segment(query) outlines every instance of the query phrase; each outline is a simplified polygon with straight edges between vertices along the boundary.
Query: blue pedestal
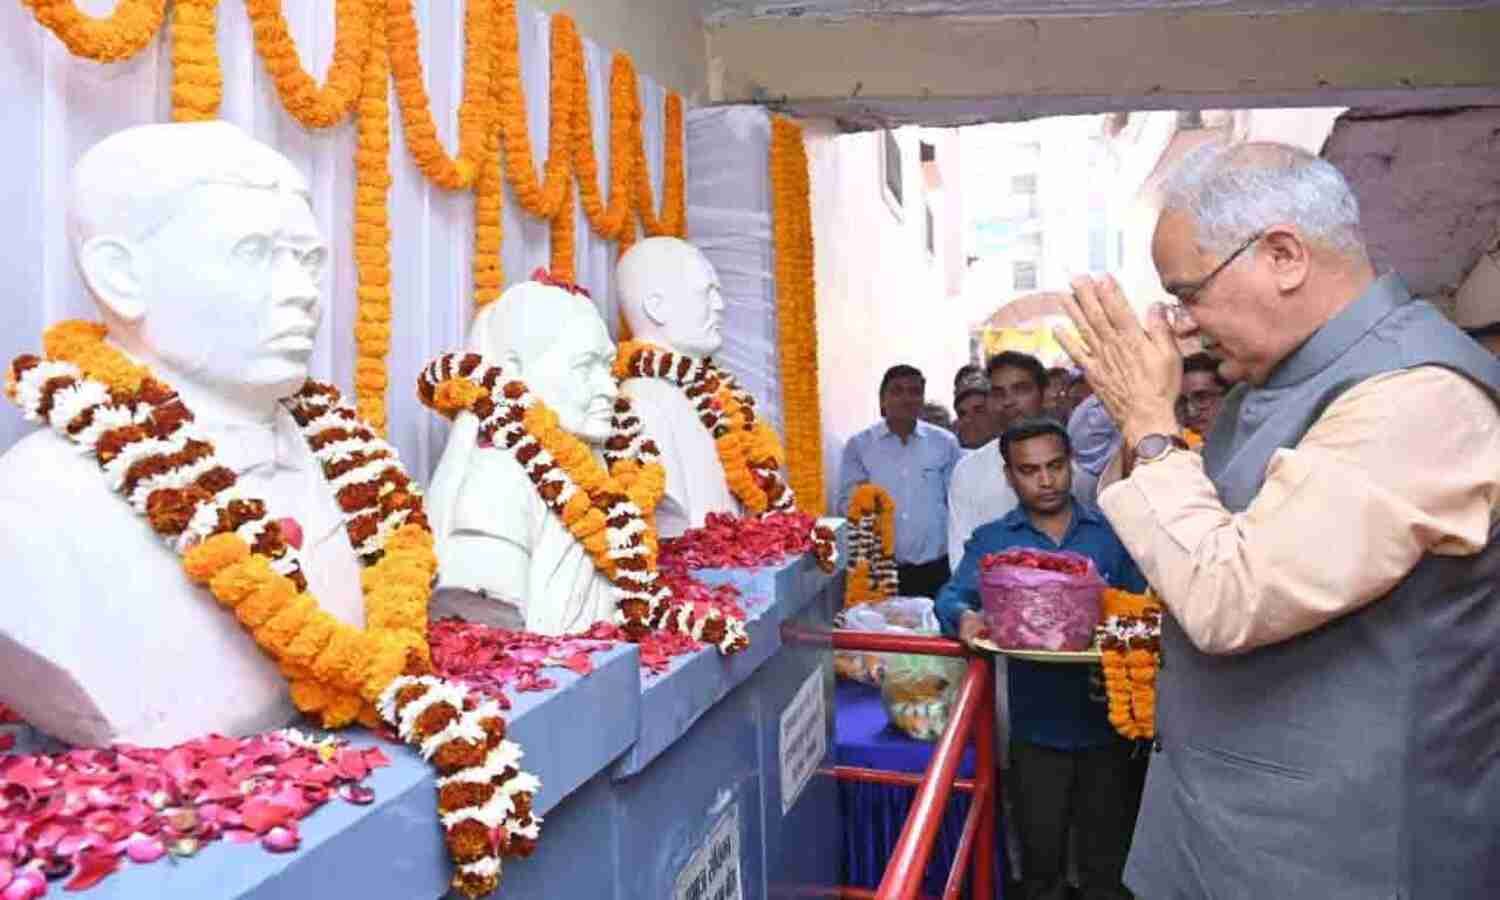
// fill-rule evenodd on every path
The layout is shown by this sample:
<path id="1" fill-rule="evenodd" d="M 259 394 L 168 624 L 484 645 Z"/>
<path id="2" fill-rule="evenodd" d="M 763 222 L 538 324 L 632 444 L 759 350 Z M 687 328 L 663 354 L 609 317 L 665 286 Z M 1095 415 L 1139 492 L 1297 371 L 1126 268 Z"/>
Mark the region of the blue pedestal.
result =
<path id="1" fill-rule="evenodd" d="M 514 696 L 508 730 L 525 751 L 524 766 L 543 780 L 536 806 L 545 819 L 539 849 L 531 859 L 507 862 L 498 897 L 609 900 L 713 900 L 717 896 L 762 900 L 789 884 L 830 886 L 837 882 L 843 842 L 836 791 L 815 769 L 828 765 L 833 745 L 833 676 L 828 646 L 784 646 L 782 624 L 828 629 L 841 580 L 818 571 L 811 558 L 759 570 L 702 572 L 704 582 L 738 584 L 749 602 L 750 649 L 726 660 L 713 648 L 676 660 L 667 674 L 642 678 L 636 647 L 622 646 L 594 655 L 595 670 L 587 677 L 556 669 L 556 689 Z M 220 841 L 189 861 L 125 867 L 83 896 L 108 900 L 243 898 L 301 900 L 312 897 L 437 898 L 446 894 L 449 866 L 436 816 L 432 769 L 413 751 L 399 745 L 381 744 L 393 764 L 370 775 L 377 801 L 363 808 L 334 800 L 301 823 L 302 847 L 283 856 Z M 795 804 L 783 803 L 783 757 L 796 756 Z M 356 744 L 376 743 L 374 736 L 356 731 L 346 735 Z"/>

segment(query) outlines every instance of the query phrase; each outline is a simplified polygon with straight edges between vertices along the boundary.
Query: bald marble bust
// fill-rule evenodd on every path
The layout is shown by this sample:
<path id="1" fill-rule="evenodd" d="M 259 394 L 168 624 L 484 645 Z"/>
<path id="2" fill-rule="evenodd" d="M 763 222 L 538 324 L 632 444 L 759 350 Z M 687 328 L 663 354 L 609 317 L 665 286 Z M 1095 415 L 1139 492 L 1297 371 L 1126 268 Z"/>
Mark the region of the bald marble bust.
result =
<path id="1" fill-rule="evenodd" d="M 721 348 L 724 304 L 716 270 L 695 246 L 676 238 L 660 237 L 640 241 L 622 256 L 617 269 L 617 289 L 624 317 L 635 339 L 690 356 L 710 357 Z M 657 512 L 658 527 L 662 538 L 677 537 L 690 528 L 701 527 L 710 513 L 742 514 L 742 508 L 730 490 L 712 435 L 704 428 L 689 399 L 679 387 L 659 378 L 628 378 L 621 384 L 646 428 L 659 445 L 667 475 L 665 494 Z"/>

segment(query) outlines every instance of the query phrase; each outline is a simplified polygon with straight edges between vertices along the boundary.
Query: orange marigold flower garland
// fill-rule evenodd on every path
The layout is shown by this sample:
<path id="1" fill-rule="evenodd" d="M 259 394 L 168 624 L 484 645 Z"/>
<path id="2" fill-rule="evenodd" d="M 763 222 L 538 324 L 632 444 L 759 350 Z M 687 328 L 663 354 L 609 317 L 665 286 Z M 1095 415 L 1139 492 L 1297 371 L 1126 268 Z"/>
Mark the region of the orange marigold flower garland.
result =
<path id="1" fill-rule="evenodd" d="M 79 11 L 74 0 L 22 0 L 23 4 L 30 8 L 37 21 L 55 34 L 74 55 L 101 62 L 121 61 L 134 56 L 150 43 L 160 28 L 165 16 L 165 0 L 120 0 L 108 17 L 96 18 Z"/>
<path id="2" fill-rule="evenodd" d="M 222 98 L 222 77 L 217 50 L 216 13 L 219 0 L 176 0 L 173 6 L 170 35 L 172 56 L 172 113 L 174 121 L 192 121 L 211 120 L 217 116 Z"/>
<path id="3" fill-rule="evenodd" d="M 303 67 L 282 12 L 282 0 L 244 0 L 251 21 L 255 47 L 272 79 L 284 107 L 296 121 L 308 128 L 326 128 L 339 123 L 350 113 L 362 92 L 362 80 L 375 29 L 384 30 L 385 16 L 375 14 L 381 0 L 335 0 L 335 42 L 332 61 L 322 87 Z"/>
<path id="4" fill-rule="evenodd" d="M 378 4 L 372 8 L 371 38 L 357 110 L 356 188 L 354 198 L 354 252 L 358 298 L 354 331 L 357 352 L 355 364 L 354 385 L 359 413 L 380 435 L 386 432 L 386 391 L 389 378 L 385 359 L 389 348 L 391 328 L 391 270 L 389 208 L 390 175 L 389 50 L 387 46 L 384 8 Z"/>
<path id="5" fill-rule="evenodd" d="M 1150 739 L 1155 735 L 1155 684 L 1159 667 L 1161 607 L 1150 594 L 1136 594 L 1115 589 L 1105 589 L 1103 600 L 1104 622 L 1097 629 L 1110 723 L 1126 739 Z"/>
<path id="6" fill-rule="evenodd" d="M 519 770 L 520 749 L 506 741 L 497 706 L 467 688 L 423 675 L 431 668 L 426 636 L 427 599 L 438 564 L 418 489 L 401 466 L 393 448 L 377 437 L 332 386 L 310 381 L 284 404 L 299 426 L 334 495 L 352 546 L 364 566 L 365 628 L 355 628 L 325 612 L 308 592 L 299 554 L 263 500 L 244 493 L 177 393 L 104 341 L 105 329 L 93 323 L 69 322 L 51 329 L 44 340 L 48 356 L 21 356 L 7 370 L 6 391 L 29 420 L 43 422 L 93 455 L 108 482 L 183 559 L 184 572 L 232 611 L 288 678 L 293 702 L 331 728 L 355 721 L 392 724 L 443 772 L 438 805 L 456 869 L 453 886 L 474 897 L 498 885 L 499 855 L 530 853 L 538 832 L 530 805 L 538 782 Z M 419 693 L 448 704 L 451 716 L 409 713 Z M 469 791 L 447 791 L 449 780 L 473 786 Z"/>
<path id="7" fill-rule="evenodd" d="M 795 496 L 780 470 L 785 457 L 778 438 L 771 426 L 756 414 L 754 398 L 740 387 L 734 377 L 707 358 L 698 358 L 638 341 L 626 341 L 620 345 L 614 366 L 616 378 L 662 378 L 682 390 L 713 439 L 730 490 L 749 513 L 786 512 L 795 508 Z"/>
<path id="8" fill-rule="evenodd" d="M 463 95 L 458 110 L 460 148 L 457 157 L 450 157 L 441 145 L 425 88 L 420 52 L 420 37 L 416 23 L 413 0 L 388 0 L 388 28 L 391 60 L 406 142 L 416 166 L 440 187 L 452 190 L 467 188 L 473 184 L 487 151 L 487 141 L 497 124 L 495 76 L 497 49 L 496 21 L 500 13 L 495 0 L 470 0 L 465 11 L 465 45 Z"/>
<path id="9" fill-rule="evenodd" d="M 894 524 L 895 504 L 889 493 L 877 485 L 868 482 L 856 488 L 849 501 L 848 572 L 845 591 L 845 608 L 883 600 L 895 595 L 898 589 L 896 564 L 894 557 Z"/>
<path id="10" fill-rule="evenodd" d="M 778 335 L 783 408 L 788 454 L 787 473 L 805 511 L 820 515 L 825 502 L 819 390 L 814 259 L 808 166 L 801 126 L 781 116 L 773 117 L 770 162 L 772 188 Z"/>
<path id="11" fill-rule="evenodd" d="M 559 427 L 556 417 L 521 381 L 508 378 L 500 368 L 474 353 L 451 353 L 438 357 L 424 369 L 417 387 L 424 404 L 448 418 L 466 411 L 480 418 L 480 441 L 512 455 L 524 469 L 544 502 L 588 553 L 597 570 L 614 585 L 617 605 L 614 622 L 634 642 L 656 629 L 668 629 L 714 645 L 724 654 L 734 653 L 749 645 L 743 623 L 714 608 L 673 602 L 657 571 L 657 538 L 649 517 L 664 492 L 665 478 L 656 445 L 642 434 L 640 421 L 624 396 L 617 402 L 612 433 L 604 448 L 608 472 L 595 461 L 588 445 Z"/>

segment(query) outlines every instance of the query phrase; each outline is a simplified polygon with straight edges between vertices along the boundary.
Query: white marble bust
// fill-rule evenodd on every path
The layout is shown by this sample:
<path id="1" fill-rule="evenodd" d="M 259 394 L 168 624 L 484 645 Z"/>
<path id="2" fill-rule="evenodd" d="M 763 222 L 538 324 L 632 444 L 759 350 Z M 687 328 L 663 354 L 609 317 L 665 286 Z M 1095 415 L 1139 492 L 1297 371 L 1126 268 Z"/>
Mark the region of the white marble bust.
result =
<path id="1" fill-rule="evenodd" d="M 431 604 L 432 616 L 457 615 L 471 621 L 551 635 L 574 633 L 613 616 L 616 600 L 611 584 L 595 567 L 585 548 L 546 505 L 521 466 L 506 448 L 478 446 L 479 421 L 471 412 L 457 416 L 426 497 L 439 559 L 438 584 Z M 466 346 L 502 367 L 507 376 L 524 382 L 533 394 L 557 415 L 560 427 L 586 443 L 601 462 L 619 390 L 611 370 L 615 349 L 597 309 L 587 299 L 554 286 L 524 281 L 476 314 Z"/>
<path id="2" fill-rule="evenodd" d="M 677 238 L 657 237 L 640 241 L 622 256 L 617 267 L 617 288 L 623 314 L 635 339 L 699 358 L 712 356 L 722 345 L 721 323 L 724 307 L 717 274 L 708 259 L 694 246 Z M 657 378 L 630 378 L 621 383 L 643 423 L 660 448 L 667 476 L 665 493 L 657 512 L 658 531 L 663 538 L 677 537 L 690 528 L 702 526 L 709 513 L 742 514 L 742 507 L 730 491 L 713 439 L 679 386 Z"/>
<path id="3" fill-rule="evenodd" d="M 266 500 L 273 517 L 293 516 L 302 527 L 304 572 L 323 607 L 351 624 L 363 624 L 359 567 L 326 482 L 292 418 L 277 404 L 305 381 L 320 316 L 319 277 L 328 251 L 312 214 L 307 183 L 287 159 L 225 122 L 143 126 L 113 134 L 86 152 L 74 170 L 68 209 L 70 234 L 79 270 L 109 330 L 109 340 L 177 390 L 242 486 Z M 0 565 L 7 597 L 0 609 L 0 698 L 42 731 L 77 744 L 170 744 L 210 732 L 245 734 L 286 724 L 293 716 L 286 680 L 237 621 L 185 575 L 178 557 L 107 483 L 95 461 L 48 429 L 31 434 L 0 457 Z"/>

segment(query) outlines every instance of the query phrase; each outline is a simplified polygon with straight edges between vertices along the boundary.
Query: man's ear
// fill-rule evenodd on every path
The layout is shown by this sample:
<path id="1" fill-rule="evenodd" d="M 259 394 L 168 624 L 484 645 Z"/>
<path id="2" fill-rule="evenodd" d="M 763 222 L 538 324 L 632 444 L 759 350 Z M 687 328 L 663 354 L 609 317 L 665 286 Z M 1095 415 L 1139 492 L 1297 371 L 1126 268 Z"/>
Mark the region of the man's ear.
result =
<path id="1" fill-rule="evenodd" d="M 85 241 L 78 253 L 79 266 L 85 283 L 101 305 L 113 316 L 123 322 L 133 324 L 139 322 L 145 314 L 146 304 L 143 288 L 142 258 L 138 249 L 130 241 L 110 236 L 98 236 Z"/>
<path id="2" fill-rule="evenodd" d="M 642 309 L 647 318 L 658 327 L 665 326 L 666 322 L 665 308 L 666 304 L 665 297 L 659 292 L 651 292 L 643 299 Z"/>

